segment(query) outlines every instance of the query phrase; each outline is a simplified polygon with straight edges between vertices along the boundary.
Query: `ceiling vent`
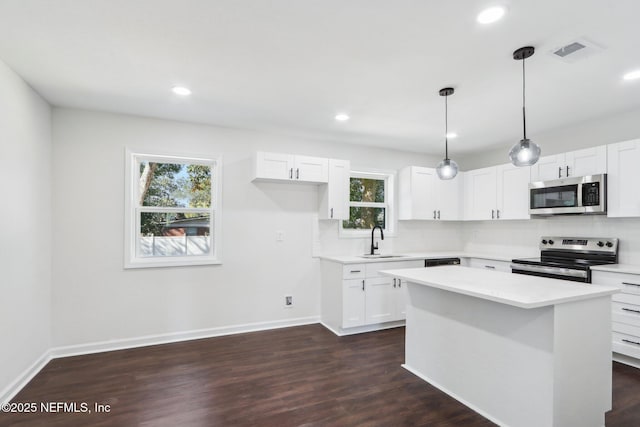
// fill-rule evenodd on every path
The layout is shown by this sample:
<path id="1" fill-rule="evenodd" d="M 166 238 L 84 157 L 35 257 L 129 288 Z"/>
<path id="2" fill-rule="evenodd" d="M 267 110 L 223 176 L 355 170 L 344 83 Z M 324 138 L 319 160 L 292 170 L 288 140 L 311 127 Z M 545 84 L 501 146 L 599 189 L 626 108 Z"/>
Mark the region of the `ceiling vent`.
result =
<path id="1" fill-rule="evenodd" d="M 603 48 L 594 43 L 583 38 L 580 38 L 560 47 L 555 48 L 551 52 L 554 57 L 568 63 L 572 63 L 589 57 L 603 50 Z"/>

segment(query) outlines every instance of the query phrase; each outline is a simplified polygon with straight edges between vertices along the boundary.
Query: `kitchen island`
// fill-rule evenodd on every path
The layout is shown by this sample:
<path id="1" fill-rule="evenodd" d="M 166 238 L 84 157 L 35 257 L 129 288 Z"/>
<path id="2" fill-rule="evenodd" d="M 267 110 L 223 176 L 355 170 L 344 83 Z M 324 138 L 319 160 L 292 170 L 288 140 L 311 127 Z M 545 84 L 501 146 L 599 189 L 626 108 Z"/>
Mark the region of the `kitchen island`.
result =
<path id="1" fill-rule="evenodd" d="M 611 409 L 611 295 L 618 292 L 617 288 L 456 266 L 381 271 L 380 273 L 403 279 L 408 285 L 405 368 L 496 423 L 516 427 L 564 426 L 599 427 L 605 424 L 605 412 Z"/>

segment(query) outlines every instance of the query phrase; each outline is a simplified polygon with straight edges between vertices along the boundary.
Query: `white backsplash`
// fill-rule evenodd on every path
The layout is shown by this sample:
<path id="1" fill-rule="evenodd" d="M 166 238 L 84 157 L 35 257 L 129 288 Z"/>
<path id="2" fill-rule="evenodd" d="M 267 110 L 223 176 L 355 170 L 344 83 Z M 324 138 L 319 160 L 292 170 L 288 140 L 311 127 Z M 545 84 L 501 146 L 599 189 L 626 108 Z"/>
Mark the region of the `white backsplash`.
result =
<path id="1" fill-rule="evenodd" d="M 379 234 L 376 230 L 375 238 L 381 253 L 399 253 L 425 251 L 440 251 L 459 250 L 464 247 L 463 229 L 460 222 L 430 221 L 399 221 L 398 230 L 395 236 L 391 236 L 386 232 L 384 240 L 380 240 Z M 371 238 L 369 233 L 366 238 L 338 238 L 338 221 L 319 221 L 318 232 L 318 243 L 319 253 L 326 255 L 358 255 L 370 252 Z"/>
<path id="2" fill-rule="evenodd" d="M 619 254 L 619 263 L 640 265 L 640 218 L 609 218 L 602 216 L 579 216 L 558 216 L 540 219 L 505 221 L 489 221 L 463 222 L 465 241 L 464 247 L 465 251 L 495 254 L 504 254 L 515 257 L 534 256 L 539 253 L 538 245 L 541 236 L 545 235 L 579 237 L 607 237 L 620 239 Z"/>
<path id="3" fill-rule="evenodd" d="M 381 253 L 395 253 L 429 251 L 450 251 L 461 250 L 472 253 L 481 253 L 511 257 L 533 257 L 539 255 L 539 239 L 544 235 L 579 237 L 611 237 L 620 239 L 619 256 L 619 263 L 640 265 L 640 218 L 612 218 L 582 215 L 584 216 L 558 216 L 540 219 L 522 220 L 453 222 L 437 221 L 399 221 L 397 236 L 393 237 L 386 235 L 385 240 L 380 241 L 377 231 L 376 236 Z M 358 255 L 370 252 L 371 238 L 338 238 L 338 221 L 317 221 L 318 227 L 315 238 L 316 254 L 331 255 Z"/>

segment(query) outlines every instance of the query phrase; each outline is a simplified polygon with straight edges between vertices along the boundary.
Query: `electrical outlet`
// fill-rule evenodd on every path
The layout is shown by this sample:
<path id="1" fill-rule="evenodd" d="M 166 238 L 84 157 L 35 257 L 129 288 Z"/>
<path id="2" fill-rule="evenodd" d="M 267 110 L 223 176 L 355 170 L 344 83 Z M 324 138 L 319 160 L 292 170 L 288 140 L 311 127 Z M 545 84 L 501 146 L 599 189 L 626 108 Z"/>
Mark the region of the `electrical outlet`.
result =
<path id="1" fill-rule="evenodd" d="M 287 295 L 286 297 L 285 295 L 285 307 L 292 307 L 293 305 L 293 297 L 291 295 Z"/>

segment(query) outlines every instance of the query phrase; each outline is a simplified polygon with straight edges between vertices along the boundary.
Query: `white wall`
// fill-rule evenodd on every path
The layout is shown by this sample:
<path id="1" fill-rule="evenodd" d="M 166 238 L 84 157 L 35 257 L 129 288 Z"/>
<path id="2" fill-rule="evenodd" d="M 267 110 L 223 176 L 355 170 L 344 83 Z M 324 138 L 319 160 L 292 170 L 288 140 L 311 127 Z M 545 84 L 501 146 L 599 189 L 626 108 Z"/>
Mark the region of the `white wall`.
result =
<path id="1" fill-rule="evenodd" d="M 602 119 L 588 121 L 541 133 L 530 132 L 529 137 L 541 147 L 543 156 L 619 142 L 640 137 L 640 109 Z M 457 160 L 462 170 L 470 170 L 509 162 L 508 153 L 512 145 L 519 141 L 522 135 L 514 135 L 513 140 L 504 142 L 501 147 L 461 157 Z"/>
<path id="2" fill-rule="evenodd" d="M 54 293 L 53 302 L 54 346 L 62 346 L 251 323 L 311 318 L 319 316 L 319 262 L 311 253 L 363 253 L 364 239 L 338 239 L 337 222 L 317 220 L 318 190 L 316 186 L 301 184 L 257 183 L 250 182 L 252 153 L 257 150 L 292 153 L 350 159 L 353 167 L 396 169 L 412 164 L 436 165 L 438 160 L 416 154 L 356 146 L 327 141 L 305 140 L 276 135 L 120 115 L 55 108 L 53 121 L 54 209 Z M 124 147 L 147 150 L 154 149 L 184 153 L 223 155 L 223 266 L 123 270 L 123 223 Z M 438 241 L 454 249 L 463 247 L 460 227 L 402 223 L 397 238 L 384 240 L 398 250 L 440 248 Z M 287 309 L 283 307 L 285 294 L 293 294 L 295 307 Z M 285 231 L 285 242 L 276 242 L 276 229 Z"/>
<path id="3" fill-rule="evenodd" d="M 0 170 L 0 193 L 2 200 L 0 219 L 2 234 L 0 241 L 0 270 L 2 274 L 0 281 L 0 402 L 12 391 L 12 383 L 21 377 L 50 347 L 51 331 L 50 327 L 51 283 L 51 114 L 50 107 L 12 70 L 0 60 L 0 157 L 3 161 Z"/>

